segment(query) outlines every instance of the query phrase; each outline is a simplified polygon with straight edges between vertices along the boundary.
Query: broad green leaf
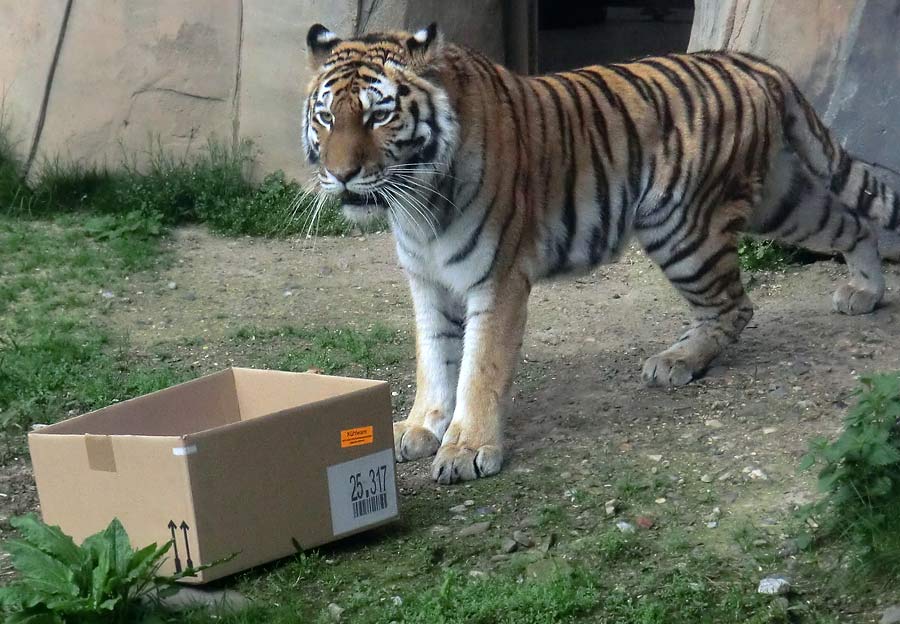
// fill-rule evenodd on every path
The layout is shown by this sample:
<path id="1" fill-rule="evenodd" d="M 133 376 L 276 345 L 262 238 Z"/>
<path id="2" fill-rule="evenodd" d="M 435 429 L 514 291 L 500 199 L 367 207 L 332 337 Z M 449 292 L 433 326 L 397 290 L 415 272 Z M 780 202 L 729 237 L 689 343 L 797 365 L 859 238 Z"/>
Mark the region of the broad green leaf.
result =
<path id="1" fill-rule="evenodd" d="M 105 600 L 108 596 L 108 587 L 110 580 L 112 550 L 112 546 L 106 539 L 98 541 L 95 546 L 98 557 L 96 565 L 93 570 L 92 574 L 91 595 L 93 604 L 97 606 Z"/>
<path id="2" fill-rule="evenodd" d="M 37 592 L 44 592 L 50 595 L 60 595 L 75 596 L 79 595 L 79 589 L 75 582 L 73 569 L 37 548 L 25 542 L 19 541 L 9 541 L 6 547 L 12 558 L 14 566 L 27 581 L 30 588 Z"/>
<path id="3" fill-rule="evenodd" d="M 126 582 L 131 585 L 140 585 L 142 581 L 156 579 L 158 571 L 173 543 L 171 540 L 158 547 L 154 544 L 150 545 L 139 551 L 133 556 L 129 566 L 129 572 L 126 578 Z"/>
<path id="4" fill-rule="evenodd" d="M 46 525 L 32 514 L 12 519 L 11 523 L 24 537 L 25 541 L 38 548 L 47 554 L 70 566 L 79 566 L 83 560 L 82 552 L 71 538 L 63 532 L 59 527 Z"/>
<path id="5" fill-rule="evenodd" d="M 115 571 L 116 575 L 124 578 L 128 572 L 128 566 L 133 553 L 127 533 L 118 519 L 114 518 L 104 533 L 113 546 L 112 551 L 111 569 Z"/>
<path id="6" fill-rule="evenodd" d="M 48 613 L 40 613 L 30 614 L 26 612 L 8 614 L 6 624 L 66 624 L 61 616 Z"/>

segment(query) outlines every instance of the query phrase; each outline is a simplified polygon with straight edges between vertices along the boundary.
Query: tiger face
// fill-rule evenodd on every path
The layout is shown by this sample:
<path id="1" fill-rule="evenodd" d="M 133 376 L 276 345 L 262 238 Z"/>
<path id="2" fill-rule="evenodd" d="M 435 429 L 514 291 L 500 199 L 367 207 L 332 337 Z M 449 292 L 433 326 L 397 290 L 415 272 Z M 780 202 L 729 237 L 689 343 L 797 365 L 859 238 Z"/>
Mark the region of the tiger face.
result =
<path id="1" fill-rule="evenodd" d="M 393 209 L 409 213 L 429 210 L 424 197 L 434 175 L 446 167 L 456 146 L 458 130 L 455 116 L 432 63 L 439 44 L 435 24 L 414 34 L 406 33 L 374 34 L 344 41 L 323 26 L 316 24 L 308 32 L 307 46 L 316 74 L 310 85 L 303 112 L 303 145 L 309 163 L 317 166 L 316 177 L 321 190 L 340 198 L 345 216 L 352 221 L 365 221 Z"/>

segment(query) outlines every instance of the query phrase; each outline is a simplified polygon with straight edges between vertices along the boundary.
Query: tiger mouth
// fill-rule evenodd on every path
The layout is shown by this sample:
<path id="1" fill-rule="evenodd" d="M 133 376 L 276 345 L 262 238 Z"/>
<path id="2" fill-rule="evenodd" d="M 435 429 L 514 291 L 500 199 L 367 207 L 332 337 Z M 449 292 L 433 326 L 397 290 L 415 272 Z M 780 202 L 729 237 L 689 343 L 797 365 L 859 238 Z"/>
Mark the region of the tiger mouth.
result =
<path id="1" fill-rule="evenodd" d="M 377 198 L 374 194 L 362 195 L 348 191 L 344 191 L 340 197 L 341 203 L 346 206 L 361 207 L 381 207 L 381 205 Z"/>

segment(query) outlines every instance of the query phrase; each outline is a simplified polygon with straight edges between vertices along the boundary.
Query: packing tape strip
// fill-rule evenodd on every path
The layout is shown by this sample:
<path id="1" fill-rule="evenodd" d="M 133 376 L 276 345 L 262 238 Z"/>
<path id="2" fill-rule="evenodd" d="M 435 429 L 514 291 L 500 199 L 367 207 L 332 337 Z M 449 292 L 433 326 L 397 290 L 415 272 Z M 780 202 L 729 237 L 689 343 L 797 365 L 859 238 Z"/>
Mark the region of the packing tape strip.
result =
<path id="1" fill-rule="evenodd" d="M 193 454 L 197 452 L 197 445 L 188 445 L 190 446 L 178 447 L 173 447 L 172 451 L 173 455 L 178 456 L 184 456 Z"/>
<path id="2" fill-rule="evenodd" d="M 117 471 L 115 456 L 112 441 L 112 437 L 108 435 L 99 435 L 85 434 L 85 445 L 89 468 L 96 471 L 113 472 Z"/>

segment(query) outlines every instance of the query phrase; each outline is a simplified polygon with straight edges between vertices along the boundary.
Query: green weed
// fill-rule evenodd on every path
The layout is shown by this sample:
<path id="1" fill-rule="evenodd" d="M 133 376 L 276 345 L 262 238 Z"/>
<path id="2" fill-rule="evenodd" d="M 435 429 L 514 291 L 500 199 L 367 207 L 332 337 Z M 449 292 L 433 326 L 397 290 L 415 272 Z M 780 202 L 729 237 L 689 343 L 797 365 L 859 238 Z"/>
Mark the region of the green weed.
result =
<path id="1" fill-rule="evenodd" d="M 795 248 L 785 246 L 773 241 L 755 239 L 751 237 L 743 237 L 738 243 L 738 253 L 742 269 L 749 272 L 780 270 L 799 261 L 803 252 Z"/>
<path id="2" fill-rule="evenodd" d="M 825 497 L 806 511 L 823 525 L 825 535 L 839 541 L 847 541 L 854 547 L 845 554 L 854 573 L 885 574 L 894 579 L 899 578 L 896 563 L 900 558 L 900 373 L 885 373 L 861 377 L 861 387 L 856 391 L 857 401 L 845 418 L 843 433 L 834 442 L 822 438 L 812 441 L 810 451 L 801 462 L 801 468 L 808 469 L 820 464 L 818 487 Z"/>
<path id="3" fill-rule="evenodd" d="M 7 542 L 5 546 L 19 575 L 12 583 L 0 589 L 0 606 L 9 624 L 121 624 L 160 622 L 153 601 L 174 591 L 177 579 L 193 575 L 202 568 L 190 568 L 173 576 L 158 575 L 173 542 L 159 546 L 152 544 L 135 551 L 132 547 L 127 534 L 119 521 L 114 519 L 105 530 L 89 537 L 79 546 L 58 528 L 44 524 L 31 515 L 12 520 L 13 526 L 22 534 L 22 539 Z"/>
<path id="4" fill-rule="evenodd" d="M 281 171 L 270 174 L 259 185 L 252 183 L 252 145 L 246 141 L 234 150 L 211 140 L 202 148 L 177 156 L 165 151 L 158 141 L 149 147 L 143 166 L 138 166 L 133 157 L 116 171 L 53 159 L 42 163 L 30 187 L 21 180 L 19 165 L 4 133 L 0 127 L 0 212 L 14 216 L 36 218 L 75 212 L 97 213 L 121 218 L 130 223 L 143 221 L 156 223 L 159 234 L 167 227 L 188 223 L 205 223 L 215 231 L 228 235 L 290 236 L 303 235 L 343 235 L 350 230 L 335 204 L 327 202 L 313 220 L 311 199 L 296 182 L 288 181 Z"/>

